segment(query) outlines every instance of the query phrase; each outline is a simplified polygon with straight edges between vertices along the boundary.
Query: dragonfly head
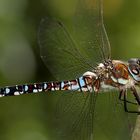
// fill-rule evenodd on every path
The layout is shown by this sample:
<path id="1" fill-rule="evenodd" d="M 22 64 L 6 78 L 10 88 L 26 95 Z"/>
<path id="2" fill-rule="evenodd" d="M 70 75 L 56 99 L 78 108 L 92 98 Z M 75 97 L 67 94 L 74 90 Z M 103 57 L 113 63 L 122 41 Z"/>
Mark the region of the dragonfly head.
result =
<path id="1" fill-rule="evenodd" d="M 140 58 L 133 58 L 129 60 L 128 63 L 128 69 L 131 75 L 134 79 L 135 80 L 138 82 L 140 82 Z"/>

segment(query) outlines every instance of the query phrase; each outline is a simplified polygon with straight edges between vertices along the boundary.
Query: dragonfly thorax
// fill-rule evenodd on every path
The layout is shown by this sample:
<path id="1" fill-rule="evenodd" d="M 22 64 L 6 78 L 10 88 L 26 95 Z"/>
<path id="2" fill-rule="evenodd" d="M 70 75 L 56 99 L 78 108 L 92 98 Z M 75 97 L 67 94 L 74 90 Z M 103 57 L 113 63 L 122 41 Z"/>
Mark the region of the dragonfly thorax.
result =
<path id="1" fill-rule="evenodd" d="M 89 71 L 84 73 L 83 76 L 89 79 L 86 82 L 86 83 L 91 85 L 93 88 L 95 92 L 99 92 L 98 91 L 103 89 L 104 90 L 114 88 L 122 89 L 123 88 L 130 88 L 135 85 L 135 81 L 131 76 L 128 69 L 128 64 L 122 61 L 114 60 L 109 60 L 104 63 L 100 63 L 93 71 L 89 72 Z"/>

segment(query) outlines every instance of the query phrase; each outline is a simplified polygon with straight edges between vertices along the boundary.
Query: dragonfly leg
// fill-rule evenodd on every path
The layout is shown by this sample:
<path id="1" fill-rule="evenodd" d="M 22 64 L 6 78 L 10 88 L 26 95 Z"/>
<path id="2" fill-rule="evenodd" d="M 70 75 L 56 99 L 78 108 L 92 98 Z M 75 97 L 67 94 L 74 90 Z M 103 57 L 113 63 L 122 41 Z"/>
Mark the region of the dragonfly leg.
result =
<path id="1" fill-rule="evenodd" d="M 124 103 L 124 110 L 125 110 L 125 112 L 127 112 L 127 113 L 137 113 L 140 114 L 140 112 L 139 111 L 131 111 L 131 110 L 128 110 L 127 103 L 131 103 L 130 101 L 129 102 L 127 101 L 127 94 L 126 94 L 127 93 L 126 90 L 122 90 L 120 93 L 121 95 L 119 95 L 119 99 L 121 99 L 123 102 Z M 121 98 L 123 96 L 123 99 Z M 135 91 L 137 91 L 135 90 Z M 134 91 L 133 91 L 134 92 Z M 133 94 L 134 94 L 134 93 Z M 136 94 L 136 93 L 135 93 Z M 132 103 L 133 103 L 133 102 Z"/>
<path id="2" fill-rule="evenodd" d="M 140 98 L 134 86 L 133 88 L 132 86 L 131 91 L 133 92 L 133 96 L 134 95 L 136 100 L 139 105 L 140 105 Z"/>
<path id="3" fill-rule="evenodd" d="M 125 93 L 124 90 L 121 90 L 119 96 L 119 100 L 124 101 L 124 97 L 123 97 Z M 126 99 L 125 102 L 136 105 L 139 105 L 137 103 L 130 101 Z"/>

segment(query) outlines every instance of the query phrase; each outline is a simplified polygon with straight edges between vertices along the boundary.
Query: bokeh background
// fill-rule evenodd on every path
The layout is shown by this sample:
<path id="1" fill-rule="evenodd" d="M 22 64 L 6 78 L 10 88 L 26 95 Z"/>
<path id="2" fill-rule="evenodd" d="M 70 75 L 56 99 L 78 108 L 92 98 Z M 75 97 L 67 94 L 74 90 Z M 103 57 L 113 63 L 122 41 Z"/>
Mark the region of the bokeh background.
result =
<path id="1" fill-rule="evenodd" d="M 66 0 L 42 0 L 38 1 L 28 0 L 0 0 L 0 87 L 4 86 L 11 85 L 45 81 L 54 80 L 52 76 L 43 63 L 40 57 L 39 50 L 37 35 L 41 19 L 46 16 L 53 16 L 59 18 L 69 27 L 69 20 L 74 13 L 76 6 L 76 1 L 74 0 L 64 1 Z M 41 93 L 38 95 L 28 95 L 12 97 L 0 98 L 0 139 L 7 140 L 50 140 L 49 135 L 52 128 L 51 127 L 47 127 L 49 123 L 47 120 L 49 119 L 51 113 L 51 109 L 54 105 L 53 102 L 52 95 L 47 96 Z M 140 57 L 140 0 L 131 1 L 133 0 L 105 0 L 104 5 L 104 21 L 105 25 L 110 41 L 112 49 L 112 58 L 119 59 L 127 60 L 131 57 Z"/>

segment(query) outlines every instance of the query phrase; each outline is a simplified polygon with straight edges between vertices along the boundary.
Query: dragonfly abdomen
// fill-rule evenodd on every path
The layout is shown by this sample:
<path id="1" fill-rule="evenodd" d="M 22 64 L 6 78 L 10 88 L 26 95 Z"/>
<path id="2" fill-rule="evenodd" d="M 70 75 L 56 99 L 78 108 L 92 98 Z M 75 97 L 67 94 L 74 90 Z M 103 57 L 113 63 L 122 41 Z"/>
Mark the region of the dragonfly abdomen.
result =
<path id="1" fill-rule="evenodd" d="M 45 83 L 36 83 L 38 84 L 35 83 L 33 84 L 27 84 L 21 85 L 9 86 L 2 88 L 0 88 L 0 97 L 7 96 L 22 95 L 22 94 L 31 93 L 42 92 L 43 90 L 43 85 L 44 87 Z"/>
<path id="2" fill-rule="evenodd" d="M 89 76 L 82 76 L 82 77 L 72 80 L 63 81 L 47 82 L 38 83 L 28 84 L 21 85 L 9 86 L 1 88 L 0 89 L 0 97 L 7 96 L 12 96 L 25 94 L 32 93 L 37 93 L 51 91 L 66 90 L 79 91 L 83 92 L 90 91 L 91 93 L 92 89 L 92 84 L 91 86 L 92 78 Z"/>

